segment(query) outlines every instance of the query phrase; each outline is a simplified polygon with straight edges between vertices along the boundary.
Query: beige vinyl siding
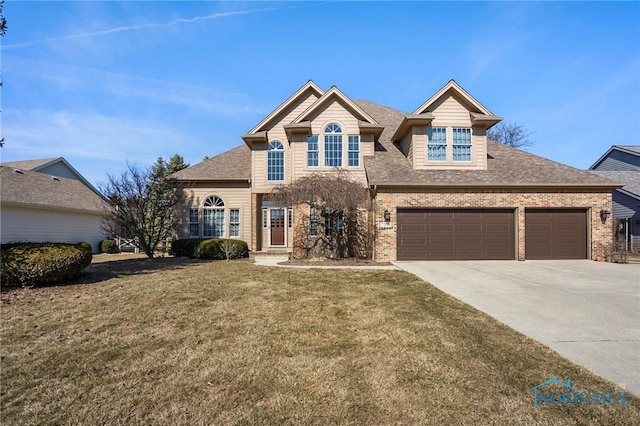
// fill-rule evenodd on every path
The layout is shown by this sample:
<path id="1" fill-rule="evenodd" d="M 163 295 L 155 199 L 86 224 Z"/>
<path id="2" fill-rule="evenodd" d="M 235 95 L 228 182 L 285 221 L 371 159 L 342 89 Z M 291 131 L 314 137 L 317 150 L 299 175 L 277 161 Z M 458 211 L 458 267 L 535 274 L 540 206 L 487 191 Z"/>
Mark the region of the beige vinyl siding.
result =
<path id="1" fill-rule="evenodd" d="M 301 176 L 305 175 L 307 172 L 312 173 L 321 169 L 320 161 L 318 162 L 319 166 L 317 167 L 307 167 L 307 135 L 301 134 L 294 134 L 290 146 L 292 154 L 292 180 L 294 180 Z M 320 142 L 318 142 L 318 146 L 320 147 Z"/>
<path id="2" fill-rule="evenodd" d="M 101 229 L 103 216 L 95 214 L 14 206 L 3 205 L 0 210 L 1 232 L 2 243 L 23 241 L 36 242 L 63 242 L 68 243 L 89 242 L 92 246 L 94 252 L 98 252 L 99 242 L 105 238 Z"/>
<path id="3" fill-rule="evenodd" d="M 276 140 L 282 141 L 285 151 L 285 180 L 281 182 L 269 182 L 267 179 L 267 143 L 263 144 L 254 143 L 252 152 L 253 190 L 254 193 L 265 193 L 270 191 L 275 185 L 282 184 L 287 184 L 291 182 L 294 174 L 292 171 L 293 158 L 292 147 L 287 137 L 284 126 L 290 123 L 315 102 L 319 98 L 314 94 L 310 93 L 308 97 L 297 104 L 293 105 L 282 113 L 275 124 L 267 130 L 269 142 Z"/>
<path id="4" fill-rule="evenodd" d="M 366 183 L 366 177 L 363 164 L 363 156 L 374 154 L 374 142 L 372 136 L 360 136 L 360 161 L 358 167 L 348 167 L 348 135 L 359 135 L 360 131 L 357 118 L 339 102 L 335 100 L 311 118 L 312 134 L 318 135 L 319 158 L 318 163 L 319 167 L 307 167 L 307 148 L 306 137 L 302 140 L 291 143 L 294 159 L 293 164 L 295 169 L 294 174 L 295 178 L 317 172 L 330 171 L 334 169 L 333 167 L 325 167 L 324 142 L 323 134 L 326 126 L 331 123 L 335 123 L 339 124 L 343 132 L 342 168 L 352 173 L 357 180 Z"/>
<path id="5" fill-rule="evenodd" d="M 251 189 L 247 183 L 226 183 L 212 182 L 210 183 L 196 183 L 186 190 L 186 199 L 185 208 L 182 214 L 185 221 L 178 231 L 177 238 L 189 238 L 189 209 L 196 208 L 200 209 L 199 219 L 201 223 L 200 228 L 200 235 L 202 235 L 202 210 L 205 199 L 212 195 L 216 195 L 222 199 L 224 203 L 225 213 L 225 237 L 229 237 L 229 209 L 240 209 L 240 237 L 235 237 L 247 242 L 251 249 Z"/>
<path id="6" fill-rule="evenodd" d="M 375 142 L 373 134 L 365 134 L 360 136 L 360 140 L 361 158 L 365 156 L 373 156 L 375 149 Z"/>
<path id="7" fill-rule="evenodd" d="M 414 151 L 412 141 L 412 134 L 415 130 L 414 131 L 415 128 L 411 131 L 406 133 L 405 135 L 400 142 L 400 147 L 402 151 L 409 160 L 413 161 L 413 155 Z"/>
<path id="8" fill-rule="evenodd" d="M 423 126 L 415 126 L 412 138 L 413 152 L 413 161 L 414 169 L 477 169 L 481 170 L 486 169 L 486 138 L 484 129 L 477 126 L 472 127 L 470 111 L 460 98 L 449 93 L 440 100 L 434 103 L 430 111 L 434 116 L 431 127 L 447 127 L 447 161 L 440 161 L 431 163 L 427 161 L 427 154 L 426 150 L 427 142 L 427 128 Z M 452 128 L 472 128 L 471 162 L 453 161 L 452 136 Z"/>

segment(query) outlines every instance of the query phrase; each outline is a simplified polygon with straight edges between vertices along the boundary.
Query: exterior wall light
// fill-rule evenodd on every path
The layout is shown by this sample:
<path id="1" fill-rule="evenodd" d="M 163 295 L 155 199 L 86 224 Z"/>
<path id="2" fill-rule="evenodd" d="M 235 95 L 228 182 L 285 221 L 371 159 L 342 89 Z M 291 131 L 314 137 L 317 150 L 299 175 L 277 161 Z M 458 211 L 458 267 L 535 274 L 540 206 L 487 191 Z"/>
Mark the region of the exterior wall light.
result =
<path id="1" fill-rule="evenodd" d="M 385 222 L 389 223 L 391 218 L 391 214 L 389 210 L 387 209 L 385 209 L 383 215 Z"/>
<path id="2" fill-rule="evenodd" d="M 600 211 L 600 217 L 603 224 L 605 223 L 611 214 L 612 213 L 608 210 L 604 209 Z"/>

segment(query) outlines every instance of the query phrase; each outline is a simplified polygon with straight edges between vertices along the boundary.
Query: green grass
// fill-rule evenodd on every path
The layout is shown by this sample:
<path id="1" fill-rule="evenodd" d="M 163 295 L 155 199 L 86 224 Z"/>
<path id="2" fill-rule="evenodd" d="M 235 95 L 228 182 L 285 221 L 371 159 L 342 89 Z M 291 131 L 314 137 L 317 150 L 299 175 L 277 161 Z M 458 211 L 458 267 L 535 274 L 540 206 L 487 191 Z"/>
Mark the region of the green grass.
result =
<path id="1" fill-rule="evenodd" d="M 529 388 L 551 377 L 570 379 L 578 391 L 622 391 L 615 386 L 409 274 L 395 271 L 298 270 L 252 266 L 248 261 L 198 263 L 180 258 L 110 262 L 91 265 L 79 284 L 3 294 L 1 339 L 2 425 L 111 424 L 550 424 L 640 424 L 639 400 L 631 397 L 626 406 L 533 407 Z"/>

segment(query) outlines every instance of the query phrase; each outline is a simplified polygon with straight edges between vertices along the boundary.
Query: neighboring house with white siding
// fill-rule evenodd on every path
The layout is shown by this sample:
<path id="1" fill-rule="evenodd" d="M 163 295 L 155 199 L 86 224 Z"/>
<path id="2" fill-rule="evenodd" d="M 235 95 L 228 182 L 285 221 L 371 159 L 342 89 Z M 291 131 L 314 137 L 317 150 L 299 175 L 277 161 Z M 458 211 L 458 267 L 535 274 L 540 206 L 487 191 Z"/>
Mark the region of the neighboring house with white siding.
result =
<path id="1" fill-rule="evenodd" d="M 590 170 L 599 175 L 624 184 L 622 188 L 616 189 L 613 193 L 613 217 L 616 222 L 616 233 L 624 236 L 629 251 L 640 251 L 640 145 L 614 145 L 590 167 Z"/>
<path id="2" fill-rule="evenodd" d="M 611 210 L 611 191 L 621 185 L 606 178 L 487 140 L 486 131 L 501 120 L 452 79 L 410 114 L 369 101 L 354 101 L 334 86 L 326 91 L 309 80 L 242 137 L 244 144 L 169 176 L 185 184 L 184 226 L 177 231 L 178 238 L 230 237 L 244 239 L 253 252 L 292 252 L 296 225 L 302 216 L 310 231 L 315 228 L 313 207 L 274 205 L 267 197 L 274 187 L 291 183 L 302 176 L 340 169 L 371 190 L 373 223 L 378 226 L 374 252 L 375 261 L 422 259 L 496 259 L 601 258 L 612 239 L 612 220 L 606 220 L 606 212 Z"/>
<path id="3" fill-rule="evenodd" d="M 96 189 L 63 158 L 7 162 L 0 165 L 0 235 L 2 243 L 13 242 L 59 242 L 76 243 L 85 241 L 91 243 L 94 253 L 98 251 L 100 240 L 104 239 L 101 225 L 105 214 L 105 203 Z"/>

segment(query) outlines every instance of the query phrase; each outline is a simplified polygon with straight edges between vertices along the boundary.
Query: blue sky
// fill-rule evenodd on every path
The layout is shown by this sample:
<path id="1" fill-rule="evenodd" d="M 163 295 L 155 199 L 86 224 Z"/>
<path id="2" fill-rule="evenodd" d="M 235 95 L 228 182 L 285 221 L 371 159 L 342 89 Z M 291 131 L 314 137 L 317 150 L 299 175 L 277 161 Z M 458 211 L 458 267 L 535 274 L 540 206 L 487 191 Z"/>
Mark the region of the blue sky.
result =
<path id="1" fill-rule="evenodd" d="M 110 2 L 21 2 L 6 0 L 4 10 L 10 28 L 2 42 L 2 134 L 7 142 L 0 152 L 3 161 L 63 156 L 93 184 L 104 180 L 107 173 L 120 174 L 128 162 L 146 165 L 179 152 L 191 165 L 242 143 L 241 137 L 310 78 L 326 90 L 334 84 L 352 99 L 367 99 L 410 113 L 452 78 L 504 121 L 520 123 L 532 131 L 533 153 L 580 168 L 587 168 L 612 145 L 640 144 L 640 2 L 462 2 Z"/>

